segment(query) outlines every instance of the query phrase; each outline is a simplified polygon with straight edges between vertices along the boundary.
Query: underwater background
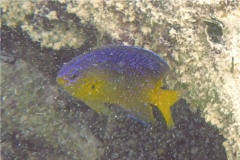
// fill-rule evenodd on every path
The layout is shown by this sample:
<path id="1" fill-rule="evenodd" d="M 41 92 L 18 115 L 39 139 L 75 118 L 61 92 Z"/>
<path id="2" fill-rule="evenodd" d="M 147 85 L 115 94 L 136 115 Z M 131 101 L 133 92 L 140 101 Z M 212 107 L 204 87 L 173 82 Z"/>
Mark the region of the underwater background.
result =
<path id="1" fill-rule="evenodd" d="M 238 0 L 227 1 L 221 0 L 217 1 L 211 0 L 180 1 L 168 0 L 151 1 L 81 0 L 68 1 L 64 0 L 50 1 L 40 0 L 36 1 L 4 0 L 1 4 L 1 127 L 1 159 L 85 159 L 89 160 L 114 159 L 204 159 L 235 160 L 240 158 L 240 26 L 238 22 L 240 18 L 240 9 Z M 109 106 L 117 113 L 114 119 L 98 114 L 89 108 L 83 101 L 74 98 L 58 86 L 56 82 L 56 76 L 63 64 L 75 57 L 99 47 L 116 44 L 141 47 L 152 51 L 164 58 L 170 67 L 170 74 L 164 78 L 164 88 L 181 91 L 181 98 L 171 109 L 175 125 L 174 129 L 168 129 L 160 112 L 155 108 L 153 113 L 158 122 L 156 125 L 146 126 L 127 116 L 125 111 L 114 105 Z"/>

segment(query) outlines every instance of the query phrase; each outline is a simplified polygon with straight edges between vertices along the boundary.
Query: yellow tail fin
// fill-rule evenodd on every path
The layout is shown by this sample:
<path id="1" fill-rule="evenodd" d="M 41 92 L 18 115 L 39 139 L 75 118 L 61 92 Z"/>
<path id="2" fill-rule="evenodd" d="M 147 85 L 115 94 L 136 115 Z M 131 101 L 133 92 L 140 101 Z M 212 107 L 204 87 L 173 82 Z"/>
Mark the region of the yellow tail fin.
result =
<path id="1" fill-rule="evenodd" d="M 151 98 L 152 104 L 156 105 L 161 112 L 165 120 L 168 127 L 169 128 L 173 128 L 174 126 L 174 124 L 171 113 L 171 107 L 178 101 L 180 97 L 180 93 L 179 91 L 171 90 L 166 90 L 158 89 L 158 91 L 156 90 L 153 92 L 152 93 Z"/>

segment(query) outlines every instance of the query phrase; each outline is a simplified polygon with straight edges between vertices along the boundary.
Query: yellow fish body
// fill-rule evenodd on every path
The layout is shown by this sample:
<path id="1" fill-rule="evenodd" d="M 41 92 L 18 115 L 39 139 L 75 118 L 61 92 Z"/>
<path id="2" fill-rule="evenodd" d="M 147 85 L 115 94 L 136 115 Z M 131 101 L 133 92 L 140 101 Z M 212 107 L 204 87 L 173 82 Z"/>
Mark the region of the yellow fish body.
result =
<path id="1" fill-rule="evenodd" d="M 111 113 L 110 108 L 105 105 L 105 103 L 117 104 L 122 107 L 135 117 L 145 122 L 154 124 L 156 121 L 153 115 L 151 104 L 157 106 L 161 112 L 169 128 L 174 126 L 170 108 L 179 99 L 180 95 L 179 91 L 167 90 L 161 90 L 163 78 L 169 70 L 167 63 L 158 55 L 150 51 L 136 47 L 126 46 L 107 46 L 88 53 L 80 55 L 64 65 L 59 72 L 57 78 L 57 83 L 65 89 L 70 94 L 76 98 L 80 99 L 88 105 L 92 109 L 99 113 L 107 115 Z"/>

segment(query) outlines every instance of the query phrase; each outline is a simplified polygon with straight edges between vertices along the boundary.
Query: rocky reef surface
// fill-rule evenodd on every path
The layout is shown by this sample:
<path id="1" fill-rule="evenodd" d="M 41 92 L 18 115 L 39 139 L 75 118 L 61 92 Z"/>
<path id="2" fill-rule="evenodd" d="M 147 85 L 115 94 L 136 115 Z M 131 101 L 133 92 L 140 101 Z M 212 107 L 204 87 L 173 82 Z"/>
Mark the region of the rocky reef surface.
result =
<path id="1" fill-rule="evenodd" d="M 147 159 L 237 159 L 240 155 L 240 82 L 240 27 L 237 22 L 240 18 L 239 1 L 209 1 L 205 0 L 193 1 L 154 1 L 136 2 L 108 0 L 110 1 L 94 0 L 68 1 L 63 0 L 53 1 L 10 1 L 4 0 L 1 6 L 2 18 L 1 25 L 2 35 L 1 76 L 2 156 L 6 159 L 22 158 L 37 159 L 45 158 L 72 159 Z M 56 85 L 55 79 L 57 72 L 63 63 L 88 50 L 107 44 L 127 44 L 146 48 L 158 53 L 168 61 L 172 72 L 164 82 L 169 89 L 177 89 L 183 91 L 182 100 L 173 107 L 173 114 L 176 125 L 176 129 L 168 130 L 161 122 L 161 115 L 156 116 L 160 119 L 159 125 L 152 127 L 143 126 L 121 114 L 114 121 L 96 114 L 80 101 L 76 100 L 69 96 Z M 226 148 L 224 153 L 222 145 Z"/>

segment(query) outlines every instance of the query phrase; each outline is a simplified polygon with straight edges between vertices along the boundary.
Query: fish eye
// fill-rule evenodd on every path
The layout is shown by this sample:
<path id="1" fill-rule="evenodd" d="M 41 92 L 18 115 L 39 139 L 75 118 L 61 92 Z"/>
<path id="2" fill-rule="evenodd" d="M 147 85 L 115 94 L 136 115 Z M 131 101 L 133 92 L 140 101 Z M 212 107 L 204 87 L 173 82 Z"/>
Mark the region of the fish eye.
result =
<path id="1" fill-rule="evenodd" d="M 73 75 L 69 75 L 69 77 L 71 80 L 75 80 L 73 79 L 77 78 L 78 75 L 76 74 L 71 74 Z"/>
<path id="2" fill-rule="evenodd" d="M 68 74 L 68 78 L 71 80 L 73 80 L 77 78 L 78 76 L 78 71 L 74 70 L 70 70 Z"/>

